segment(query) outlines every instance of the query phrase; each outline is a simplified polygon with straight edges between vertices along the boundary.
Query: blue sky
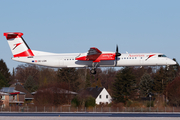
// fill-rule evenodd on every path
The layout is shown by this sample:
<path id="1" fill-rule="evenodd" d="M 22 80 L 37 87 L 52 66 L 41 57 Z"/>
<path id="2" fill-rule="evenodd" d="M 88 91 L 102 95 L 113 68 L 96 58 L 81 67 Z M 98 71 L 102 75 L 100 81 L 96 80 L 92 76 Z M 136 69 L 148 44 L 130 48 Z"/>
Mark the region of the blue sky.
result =
<path id="1" fill-rule="evenodd" d="M 118 44 L 120 53 L 123 53 L 127 51 L 130 53 L 139 53 L 158 52 L 166 54 L 169 58 L 176 58 L 179 63 L 180 59 L 179 50 L 180 42 L 180 1 L 178 0 L 127 0 L 54 0 L 30 0 L 32 1 L 18 0 L 15 1 L 11 0 L 1 0 L 0 3 L 0 58 L 4 60 L 12 73 L 13 66 L 15 68 L 21 63 L 11 60 L 12 55 L 7 42 L 3 34 L 5 32 L 22 32 L 24 38 L 31 49 L 36 50 L 59 53 L 76 53 L 87 52 L 90 47 L 96 47 L 102 51 L 115 51 L 116 44 Z"/>

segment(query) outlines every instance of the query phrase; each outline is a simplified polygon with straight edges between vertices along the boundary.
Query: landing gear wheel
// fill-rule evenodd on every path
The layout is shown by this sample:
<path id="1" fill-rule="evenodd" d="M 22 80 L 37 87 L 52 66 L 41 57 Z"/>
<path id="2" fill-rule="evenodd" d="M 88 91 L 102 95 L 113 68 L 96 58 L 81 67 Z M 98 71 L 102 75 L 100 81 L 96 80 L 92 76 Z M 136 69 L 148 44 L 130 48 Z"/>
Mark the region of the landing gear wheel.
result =
<path id="1" fill-rule="evenodd" d="M 96 70 L 95 69 L 91 69 L 90 72 L 92 74 L 96 74 Z"/>

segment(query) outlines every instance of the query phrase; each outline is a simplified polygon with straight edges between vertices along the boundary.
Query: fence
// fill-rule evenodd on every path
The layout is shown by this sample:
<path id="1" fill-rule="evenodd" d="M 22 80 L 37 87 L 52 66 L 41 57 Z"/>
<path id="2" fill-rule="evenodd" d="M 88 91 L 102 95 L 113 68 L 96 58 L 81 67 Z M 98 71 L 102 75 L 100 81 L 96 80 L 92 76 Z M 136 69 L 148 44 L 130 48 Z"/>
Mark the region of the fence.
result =
<path id="1" fill-rule="evenodd" d="M 65 106 L 56 107 L 54 106 L 9 106 L 11 107 L 2 108 L 1 107 L 0 112 L 180 112 L 180 107 L 160 107 L 162 108 L 154 107 L 141 108 L 137 107 L 122 107 L 124 108 L 116 107 L 94 107 L 84 108 Z"/>

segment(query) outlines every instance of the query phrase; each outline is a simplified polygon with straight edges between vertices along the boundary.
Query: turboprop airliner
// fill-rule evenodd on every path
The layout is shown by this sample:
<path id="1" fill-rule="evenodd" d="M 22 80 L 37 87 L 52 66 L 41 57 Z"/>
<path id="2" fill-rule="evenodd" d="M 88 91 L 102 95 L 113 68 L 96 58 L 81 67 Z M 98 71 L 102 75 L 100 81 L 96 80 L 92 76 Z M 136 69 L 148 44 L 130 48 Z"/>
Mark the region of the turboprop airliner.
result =
<path id="1" fill-rule="evenodd" d="M 39 65 L 52 67 L 61 68 L 74 68 L 87 67 L 91 67 L 91 71 L 89 71 L 93 74 L 96 74 L 96 68 L 99 67 L 113 67 L 134 66 L 164 66 L 175 65 L 176 63 L 175 61 L 169 58 L 165 55 L 161 53 L 122 53 L 122 54 L 118 52 L 118 46 L 116 46 L 116 52 L 111 52 L 101 51 L 97 48 L 93 47 L 91 47 L 89 51 L 84 53 L 66 53 L 62 54 L 46 52 L 31 50 L 24 40 L 22 36 L 23 36 L 23 33 L 19 32 L 7 32 L 9 33 L 4 33 L 4 35 L 7 39 L 9 45 L 13 55 L 13 60 L 21 62 Z"/>

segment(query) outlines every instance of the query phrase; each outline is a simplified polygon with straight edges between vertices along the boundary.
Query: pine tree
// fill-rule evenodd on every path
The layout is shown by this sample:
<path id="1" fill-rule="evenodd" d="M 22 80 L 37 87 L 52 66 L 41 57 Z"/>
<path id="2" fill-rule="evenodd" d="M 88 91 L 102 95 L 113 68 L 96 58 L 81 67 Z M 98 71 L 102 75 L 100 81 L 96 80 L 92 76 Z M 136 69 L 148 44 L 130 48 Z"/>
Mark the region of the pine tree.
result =
<path id="1" fill-rule="evenodd" d="M 153 91 L 153 80 L 149 74 L 147 73 L 145 73 L 141 78 L 140 80 L 139 87 L 141 95 L 145 97 L 147 94 Z"/>
<path id="2" fill-rule="evenodd" d="M 113 93 L 113 98 L 115 101 L 116 102 L 124 102 L 124 103 L 129 99 L 127 98 L 132 98 L 130 97 L 133 93 L 134 95 L 135 89 L 136 91 L 135 86 L 135 78 L 133 74 L 132 75 L 132 71 L 131 68 L 127 67 L 123 68 L 120 72 L 117 73 L 115 81 L 112 87 Z"/>
<path id="3" fill-rule="evenodd" d="M 8 85 L 6 78 L 0 73 L 0 89 L 3 87 L 7 87 Z"/>
<path id="4" fill-rule="evenodd" d="M 7 67 L 6 63 L 2 60 L 4 59 L 1 59 L 0 62 L 0 72 L 5 78 L 7 82 L 5 83 L 8 83 L 12 80 L 10 79 L 11 75 L 8 68 Z"/>
<path id="5" fill-rule="evenodd" d="M 163 67 L 161 67 L 156 73 L 154 77 L 154 83 L 155 87 L 154 88 L 156 93 L 161 93 L 159 94 L 163 93 L 165 80 L 165 71 Z"/>

